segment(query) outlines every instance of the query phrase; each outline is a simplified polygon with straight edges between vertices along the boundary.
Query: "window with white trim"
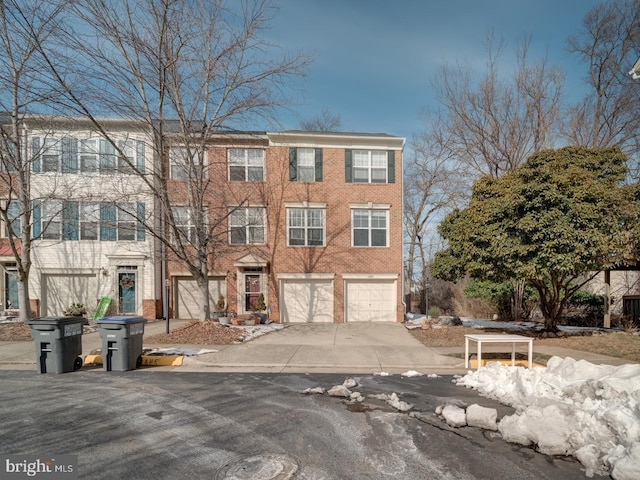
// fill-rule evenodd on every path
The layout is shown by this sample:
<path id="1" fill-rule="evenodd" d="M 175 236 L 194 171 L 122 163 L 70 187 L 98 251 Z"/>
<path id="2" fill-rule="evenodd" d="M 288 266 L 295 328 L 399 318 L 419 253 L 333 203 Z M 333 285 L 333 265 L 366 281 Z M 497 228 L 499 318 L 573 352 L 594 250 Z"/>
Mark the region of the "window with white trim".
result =
<path id="1" fill-rule="evenodd" d="M 99 227 L 100 223 L 100 203 L 81 203 L 79 208 L 80 238 L 82 240 L 98 240 Z"/>
<path id="2" fill-rule="evenodd" d="M 247 207 L 245 208 L 237 208 L 232 210 L 229 216 L 229 225 L 230 235 L 229 240 L 230 244 L 238 245 L 243 244 L 265 244 L 265 211 L 264 207 Z"/>
<path id="3" fill-rule="evenodd" d="M 354 182 L 363 183 L 386 183 L 387 165 L 387 151 L 371 151 L 353 150 L 353 178 Z"/>
<path id="4" fill-rule="evenodd" d="M 62 214 L 62 206 L 63 202 L 60 200 L 49 200 L 42 205 L 42 239 L 53 239 L 57 240 L 61 238 Z"/>
<path id="5" fill-rule="evenodd" d="M 194 177 L 192 173 L 196 169 L 202 168 L 205 164 L 205 153 L 194 148 L 180 147 L 170 147 L 169 155 L 170 171 L 170 178 L 174 180 L 187 180 Z"/>
<path id="6" fill-rule="evenodd" d="M 288 220 L 287 239 L 289 246 L 324 246 L 325 238 L 325 209 L 319 208 L 288 208 L 287 211 Z"/>
<path id="7" fill-rule="evenodd" d="M 232 149 L 228 149 L 229 179 L 232 181 L 263 181 L 264 177 L 264 149 Z"/>
<path id="8" fill-rule="evenodd" d="M 9 228 L 11 228 L 11 231 L 14 237 L 20 238 L 21 234 L 20 202 L 15 200 L 10 202 L 7 206 L 7 215 L 9 222 L 5 229 L 5 236 L 9 238 Z"/>
<path id="9" fill-rule="evenodd" d="M 99 142 L 97 138 L 91 138 L 89 139 L 82 139 L 80 143 L 80 171 L 84 173 L 95 173 L 99 172 L 99 165 L 98 160 L 99 148 L 98 146 Z"/>
<path id="10" fill-rule="evenodd" d="M 189 207 L 180 206 L 182 207 L 172 207 L 172 211 L 176 228 L 178 230 L 182 243 L 194 243 L 196 238 L 196 228 L 192 213 L 192 209 Z"/>
<path id="11" fill-rule="evenodd" d="M 352 242 L 353 246 L 375 247 L 386 247 L 388 243 L 387 239 L 388 227 L 388 210 L 360 209 L 352 209 Z"/>
<path id="12" fill-rule="evenodd" d="M 322 181 L 323 167 L 322 163 L 323 153 L 322 148 L 314 148 L 290 147 L 289 158 L 289 175 L 291 181 L 308 182 L 318 182 Z"/>
<path id="13" fill-rule="evenodd" d="M 353 150 L 347 149 L 345 152 L 345 181 L 348 183 L 395 183 L 395 152 L 392 150 Z"/>
<path id="14" fill-rule="evenodd" d="M 118 143 L 118 149 L 109 141 L 103 138 L 92 137 L 88 138 L 64 137 L 51 137 L 33 137 L 31 141 L 32 169 L 34 173 L 72 173 L 129 174 L 144 170 L 145 145 L 143 141 L 131 139 L 114 140 Z"/>
<path id="15" fill-rule="evenodd" d="M 141 241 L 145 240 L 144 216 L 145 206 L 143 202 L 121 204 L 71 201 L 63 200 L 33 200 L 33 238 L 56 240 Z"/>

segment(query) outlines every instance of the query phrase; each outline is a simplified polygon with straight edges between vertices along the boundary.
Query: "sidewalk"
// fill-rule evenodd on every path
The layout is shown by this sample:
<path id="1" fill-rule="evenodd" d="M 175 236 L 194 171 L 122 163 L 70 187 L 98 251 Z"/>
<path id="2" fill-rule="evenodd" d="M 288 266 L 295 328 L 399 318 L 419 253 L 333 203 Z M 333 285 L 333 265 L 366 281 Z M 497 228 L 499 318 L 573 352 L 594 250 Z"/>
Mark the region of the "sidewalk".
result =
<path id="1" fill-rule="evenodd" d="M 287 325 L 282 329 L 254 339 L 246 343 L 230 345 L 153 345 L 144 343 L 144 348 L 155 348 L 208 349 L 216 352 L 190 356 L 185 356 L 180 366 L 152 366 L 153 370 L 184 372 L 258 372 L 281 373 L 354 373 L 370 374 L 383 372 L 395 374 L 413 370 L 426 374 L 465 374 L 463 355 L 464 345 L 454 348 L 432 348 L 424 346 L 409 333 L 402 323 L 348 323 L 344 324 L 303 324 Z M 36 370 L 34 342 L 0 342 L 0 370 Z M 551 356 L 568 356 L 598 364 L 620 365 L 629 362 L 623 359 L 554 347 L 536 346 L 534 341 L 534 352 Z M 82 340 L 83 358 L 103 345 L 98 331 L 84 334 Z M 163 320 L 145 324 L 145 336 L 166 332 L 166 324 Z M 179 320 L 170 320 L 170 330 L 186 322 Z M 506 350 L 496 350 L 487 345 L 486 352 Z M 449 355 L 458 354 L 457 358 Z"/>

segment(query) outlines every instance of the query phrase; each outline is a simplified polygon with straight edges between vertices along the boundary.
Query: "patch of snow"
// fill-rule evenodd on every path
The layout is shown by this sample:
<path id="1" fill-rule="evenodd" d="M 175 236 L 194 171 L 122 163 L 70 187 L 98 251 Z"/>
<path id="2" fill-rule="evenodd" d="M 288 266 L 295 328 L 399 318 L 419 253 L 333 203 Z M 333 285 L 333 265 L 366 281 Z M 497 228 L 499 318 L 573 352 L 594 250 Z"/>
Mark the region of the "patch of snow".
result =
<path id="1" fill-rule="evenodd" d="M 538 367 L 531 369 L 507 366 L 492 362 L 485 367 L 454 380 L 457 384 L 476 389 L 482 394 L 515 408 L 516 413 L 502 418 L 498 424 L 498 429 L 505 440 L 524 445 L 536 445 L 540 452 L 552 455 L 572 455 L 581 462 L 589 476 L 594 474 L 609 475 L 616 480 L 638 480 L 640 476 L 640 374 L 640 364 L 629 364 L 618 366 L 598 365 L 569 358 L 551 357 L 546 367 Z"/>
<path id="2" fill-rule="evenodd" d="M 352 392 L 347 388 L 343 385 L 336 385 L 327 391 L 328 395 L 336 397 L 346 397 L 344 398 L 350 397 L 350 396 Z"/>
<path id="3" fill-rule="evenodd" d="M 193 356 L 200 355 L 210 353 L 214 353 L 219 350 L 205 349 L 181 348 L 155 348 L 150 350 L 145 354 L 149 355 L 153 355 L 162 356 L 170 355 Z"/>
<path id="4" fill-rule="evenodd" d="M 466 415 L 465 410 L 457 406 L 453 405 L 446 405 L 442 410 L 441 414 L 444 418 L 447 424 L 453 427 L 461 427 L 467 425 Z"/>
<path id="5" fill-rule="evenodd" d="M 252 326 L 232 326 L 232 328 L 238 328 L 243 330 L 242 342 L 259 337 L 266 334 L 274 332 L 280 330 L 284 328 L 284 324 L 274 323 L 268 324 L 263 324 Z"/>
<path id="6" fill-rule="evenodd" d="M 363 402 L 364 400 L 364 396 L 359 392 L 352 392 L 350 396 L 350 401 L 353 402 Z"/>
<path id="7" fill-rule="evenodd" d="M 387 372 L 374 372 L 373 375 L 376 376 L 382 376 L 384 377 L 389 376 L 393 375 Z"/>
<path id="8" fill-rule="evenodd" d="M 404 412 L 411 410 L 413 407 L 413 405 L 406 402 L 400 400 L 397 394 L 395 392 L 390 395 L 386 394 L 381 394 L 369 395 L 369 397 L 374 398 L 385 401 L 389 405 L 398 410 Z"/>
<path id="9" fill-rule="evenodd" d="M 473 404 L 466 408 L 466 422 L 469 426 L 481 428 L 488 430 L 497 431 L 498 427 L 496 422 L 497 418 L 497 410 L 492 408 L 483 407 L 477 404 Z"/>
<path id="10" fill-rule="evenodd" d="M 356 387 L 358 384 L 356 380 L 352 378 L 348 378 L 347 380 L 346 378 L 342 385 L 348 389 Z"/>
<path id="11" fill-rule="evenodd" d="M 408 377 L 416 377 L 423 376 L 423 374 L 414 370 L 409 370 L 409 371 L 402 373 L 401 376 Z"/>
<path id="12" fill-rule="evenodd" d="M 439 378 L 441 377 L 437 374 L 433 373 L 427 375 L 427 378 Z"/>
<path id="13" fill-rule="evenodd" d="M 317 386 L 319 387 L 309 388 L 306 389 L 302 392 L 305 394 L 323 394 L 325 393 L 325 389 L 323 387 Z"/>

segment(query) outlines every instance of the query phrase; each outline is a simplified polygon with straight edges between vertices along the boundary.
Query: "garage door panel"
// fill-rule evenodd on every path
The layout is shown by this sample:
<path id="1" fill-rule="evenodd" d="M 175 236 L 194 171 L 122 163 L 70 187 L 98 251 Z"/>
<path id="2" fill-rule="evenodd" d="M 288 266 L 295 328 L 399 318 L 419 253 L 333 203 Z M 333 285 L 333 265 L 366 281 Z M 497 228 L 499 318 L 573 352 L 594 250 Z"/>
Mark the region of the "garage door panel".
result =
<path id="1" fill-rule="evenodd" d="M 196 281 L 191 278 L 178 278 L 176 284 L 176 301 L 177 307 L 174 316 L 181 319 L 199 319 L 201 308 L 200 303 L 200 291 Z M 226 281 L 225 277 L 213 277 L 209 279 L 209 300 L 212 313 L 221 293 L 225 298 L 225 304 L 228 304 L 228 299 L 226 293 Z"/>
<path id="2" fill-rule="evenodd" d="M 72 303 L 82 303 L 90 310 L 96 305 L 96 301 L 99 297 L 98 290 L 98 281 L 95 275 L 89 274 L 81 275 L 59 274 L 43 275 L 43 297 L 45 300 L 42 314 L 46 316 L 57 316 L 62 315 L 68 306 Z"/>
<path id="3" fill-rule="evenodd" d="M 348 280 L 346 283 L 346 310 L 345 315 L 347 321 L 356 322 L 377 322 L 396 321 L 396 280 Z"/>
<path id="4" fill-rule="evenodd" d="M 283 313 L 286 321 L 292 323 L 306 323 L 333 322 L 333 280 L 306 280 L 302 281 L 294 280 L 287 280 L 283 282 Z"/>

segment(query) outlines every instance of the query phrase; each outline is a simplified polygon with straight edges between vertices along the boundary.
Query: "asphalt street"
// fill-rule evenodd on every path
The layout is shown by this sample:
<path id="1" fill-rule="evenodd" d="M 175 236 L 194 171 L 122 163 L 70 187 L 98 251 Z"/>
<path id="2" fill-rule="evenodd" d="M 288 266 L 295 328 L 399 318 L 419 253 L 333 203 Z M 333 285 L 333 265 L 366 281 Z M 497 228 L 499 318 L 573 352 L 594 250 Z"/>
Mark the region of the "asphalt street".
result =
<path id="1" fill-rule="evenodd" d="M 85 479 L 271 479 L 483 479 L 585 479 L 579 463 L 569 458 L 543 456 L 534 450 L 504 442 L 497 433 L 469 427 L 452 429 L 433 413 L 437 406 L 449 403 L 464 406 L 475 403 L 498 409 L 499 418 L 512 410 L 453 383 L 450 375 L 439 378 L 360 375 L 353 376 L 360 385 L 353 389 L 367 395 L 396 392 L 402 400 L 415 405 L 411 413 L 399 413 L 381 400 L 366 398 L 361 404 L 347 404 L 344 399 L 314 394 L 301 394 L 304 389 L 320 386 L 328 388 L 343 382 L 349 375 L 321 374 L 208 373 L 171 373 L 144 369 L 126 372 L 105 372 L 97 368 L 57 375 L 42 375 L 29 371 L 0 371 L 0 452 L 4 454 L 78 455 L 78 478 Z"/>

